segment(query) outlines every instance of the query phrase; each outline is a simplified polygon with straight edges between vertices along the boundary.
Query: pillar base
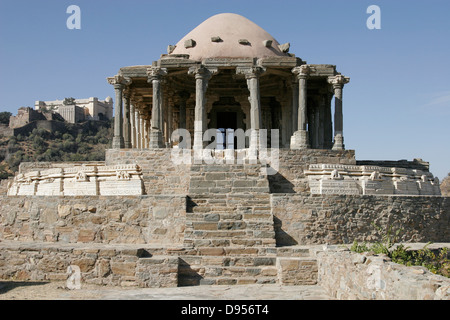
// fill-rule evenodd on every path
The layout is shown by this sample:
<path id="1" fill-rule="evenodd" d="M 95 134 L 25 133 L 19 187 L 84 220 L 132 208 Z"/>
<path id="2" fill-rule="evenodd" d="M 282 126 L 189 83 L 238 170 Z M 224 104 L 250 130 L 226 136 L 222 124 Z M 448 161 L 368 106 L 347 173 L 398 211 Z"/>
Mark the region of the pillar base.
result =
<path id="1" fill-rule="evenodd" d="M 260 145 L 260 139 L 259 130 L 253 129 L 252 128 L 250 135 L 249 147 L 247 150 L 247 160 L 248 160 L 250 164 L 255 164 L 258 162 L 258 158 Z"/>
<path id="2" fill-rule="evenodd" d="M 343 150 L 345 149 L 344 140 L 343 136 L 341 134 L 337 134 L 334 139 L 334 144 L 332 148 L 332 150 Z"/>
<path id="3" fill-rule="evenodd" d="M 304 130 L 299 130 L 295 132 L 291 138 L 291 143 L 290 148 L 293 149 L 297 150 L 302 149 L 308 149 L 310 148 L 309 141 L 309 136 L 308 131 Z"/>
<path id="4" fill-rule="evenodd" d="M 162 137 L 162 132 L 158 130 L 151 130 L 149 134 L 150 140 L 149 144 L 149 148 L 163 148 Z"/>
<path id="5" fill-rule="evenodd" d="M 203 140 L 203 131 L 194 131 L 194 135 L 193 148 L 195 150 L 200 150 L 204 149 L 205 145 L 204 141 Z"/>
<path id="6" fill-rule="evenodd" d="M 115 149 L 121 149 L 125 147 L 124 140 L 124 138 L 122 137 L 114 136 L 112 142 L 112 148 Z"/>
<path id="7" fill-rule="evenodd" d="M 134 147 L 132 145 L 131 142 L 129 142 L 125 141 L 124 144 L 124 148 L 126 149 L 130 149 Z"/>

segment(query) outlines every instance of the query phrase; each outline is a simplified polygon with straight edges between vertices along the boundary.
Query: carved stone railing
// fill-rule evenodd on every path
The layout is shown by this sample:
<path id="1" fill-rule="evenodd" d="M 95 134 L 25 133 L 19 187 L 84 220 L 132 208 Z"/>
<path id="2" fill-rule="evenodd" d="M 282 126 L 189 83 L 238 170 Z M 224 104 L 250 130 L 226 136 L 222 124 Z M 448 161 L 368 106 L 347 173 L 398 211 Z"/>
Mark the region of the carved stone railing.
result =
<path id="1" fill-rule="evenodd" d="M 304 172 L 308 179 L 311 194 L 338 194 L 383 195 L 441 195 L 438 178 L 433 176 L 430 172 L 420 170 L 390 167 L 366 166 L 340 165 L 334 164 L 313 164 Z"/>
<path id="2" fill-rule="evenodd" d="M 37 170 L 24 173 L 18 173 L 8 188 L 8 196 L 34 195 L 39 196 L 76 196 L 99 195 L 103 196 L 122 195 L 142 195 L 144 192 L 141 169 L 136 165 L 116 165 L 112 166 L 94 165 L 89 166 L 77 166 L 66 168 L 55 168 L 44 170 Z"/>

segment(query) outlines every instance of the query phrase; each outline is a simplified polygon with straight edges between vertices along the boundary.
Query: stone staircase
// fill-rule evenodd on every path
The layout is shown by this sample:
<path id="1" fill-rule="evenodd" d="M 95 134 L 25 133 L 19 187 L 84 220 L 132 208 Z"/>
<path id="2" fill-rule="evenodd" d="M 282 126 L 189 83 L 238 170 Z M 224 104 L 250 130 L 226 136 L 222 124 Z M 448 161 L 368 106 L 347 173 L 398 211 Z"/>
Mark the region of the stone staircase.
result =
<path id="1" fill-rule="evenodd" d="M 200 248 L 187 251 L 183 253 L 178 252 L 178 286 L 209 285 L 226 285 L 259 284 L 302 285 L 313 285 L 317 283 L 318 269 L 317 261 L 309 247 L 283 247 L 279 248 L 257 247 L 237 249 L 228 246 L 227 248 Z"/>
<path id="2" fill-rule="evenodd" d="M 199 285 L 225 285 L 263 283 L 302 284 L 315 284 L 317 277 L 317 265 L 309 254 L 309 250 L 291 247 L 277 248 L 276 244 L 273 217 L 267 176 L 261 173 L 261 165 L 195 165 L 191 167 L 191 177 L 187 207 L 184 245 L 186 250 L 179 253 L 178 286 Z M 297 274 L 299 266 L 304 271 L 301 275 Z"/>
<path id="3" fill-rule="evenodd" d="M 204 247 L 227 247 L 232 246 L 245 247 L 262 246 L 275 247 L 275 235 L 271 210 L 268 179 L 260 173 L 260 166 L 256 165 L 237 166 L 233 165 L 196 165 L 191 167 L 191 176 L 186 218 L 185 238 L 184 242 L 185 246 Z"/>

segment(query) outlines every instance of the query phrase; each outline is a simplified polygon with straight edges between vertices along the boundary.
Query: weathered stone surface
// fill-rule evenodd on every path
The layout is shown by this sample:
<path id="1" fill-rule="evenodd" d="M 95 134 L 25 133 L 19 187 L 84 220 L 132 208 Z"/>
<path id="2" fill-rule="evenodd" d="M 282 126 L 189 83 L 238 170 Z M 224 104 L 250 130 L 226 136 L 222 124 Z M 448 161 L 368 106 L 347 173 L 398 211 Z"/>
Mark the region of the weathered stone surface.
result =
<path id="1" fill-rule="evenodd" d="M 185 224 L 186 198 L 182 196 L 150 196 L 123 198 L 88 196 L 82 198 L 62 197 L 52 197 L 38 196 L 32 197 L 34 204 L 25 206 L 26 198 L 18 197 L 0 196 L 0 201 L 8 214 L 0 214 L 0 239 L 14 239 L 22 241 L 41 241 L 73 243 L 78 242 L 88 243 L 92 242 L 101 243 L 170 243 L 174 244 L 183 242 Z M 28 222 L 33 214 L 33 223 Z"/>
<path id="2" fill-rule="evenodd" d="M 178 264 L 178 258 L 166 256 L 162 257 L 157 255 L 145 258 L 140 258 L 135 255 L 142 251 L 151 251 L 152 247 L 144 249 L 131 245 L 121 246 L 121 250 L 115 250 L 109 246 L 100 244 L 95 245 L 65 244 L 31 243 L 1 242 L 0 261 L 7 260 L 14 263 L 0 264 L 0 279 L 11 279 L 27 281 L 32 280 L 53 280 L 64 281 L 68 278 L 67 267 L 76 265 L 80 269 L 82 281 L 88 283 L 119 286 L 164 287 L 177 286 Z"/>
<path id="3" fill-rule="evenodd" d="M 403 230 L 401 241 L 410 242 L 448 242 L 450 238 L 449 230 L 450 218 L 450 198 L 419 196 L 414 197 L 404 196 L 378 196 L 338 195 L 334 196 L 318 195 L 312 197 L 295 194 L 273 194 L 271 200 L 275 223 L 277 245 L 314 244 L 320 244 L 325 243 L 332 244 L 351 243 L 355 240 L 360 241 L 372 241 L 381 240 L 378 231 L 372 224 L 374 222 L 385 231 L 393 227 Z"/>
<path id="4" fill-rule="evenodd" d="M 111 262 L 111 270 L 113 274 L 129 276 L 134 276 L 135 274 L 136 263 L 134 262 Z"/>
<path id="5" fill-rule="evenodd" d="M 311 285 L 317 283 L 317 276 L 318 268 L 316 259 L 306 258 L 284 258 L 277 258 L 277 265 L 280 284 L 285 285 Z"/>
<path id="6" fill-rule="evenodd" d="M 364 255 L 365 259 L 360 258 L 363 254 L 355 253 L 338 248 L 329 248 L 325 251 L 318 251 L 317 258 L 319 274 L 318 283 L 333 297 L 343 300 L 425 300 L 450 300 L 450 294 L 448 290 L 450 283 L 450 279 L 442 276 L 435 275 L 421 267 L 409 267 L 391 262 L 389 258 L 381 255 L 377 256 Z"/>

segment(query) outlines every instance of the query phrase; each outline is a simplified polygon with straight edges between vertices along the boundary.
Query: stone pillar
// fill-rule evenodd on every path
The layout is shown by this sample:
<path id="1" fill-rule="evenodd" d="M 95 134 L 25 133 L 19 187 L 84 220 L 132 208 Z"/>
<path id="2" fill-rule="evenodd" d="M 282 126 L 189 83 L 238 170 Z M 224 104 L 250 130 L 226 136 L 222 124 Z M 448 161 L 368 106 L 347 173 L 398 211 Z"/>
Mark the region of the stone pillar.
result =
<path id="1" fill-rule="evenodd" d="M 291 71 L 296 74 L 297 74 L 299 90 L 298 108 L 297 117 L 297 129 L 291 138 L 291 149 L 305 149 L 310 148 L 309 139 L 309 135 L 307 129 L 307 79 L 312 70 L 308 65 L 304 65 L 295 68 Z"/>
<path id="2" fill-rule="evenodd" d="M 265 70 L 264 68 L 256 66 L 251 68 L 237 68 L 237 73 L 245 75 L 247 82 L 247 86 L 250 94 L 248 99 L 250 103 L 250 126 L 251 132 L 250 139 L 250 143 L 249 147 L 250 151 L 249 157 L 253 158 L 257 156 L 257 151 L 259 148 L 259 130 L 262 129 L 261 104 L 259 81 L 259 77 Z"/>
<path id="3" fill-rule="evenodd" d="M 296 132 L 298 129 L 298 116 L 299 96 L 299 84 L 298 79 L 296 76 L 292 82 L 292 94 L 293 92 L 292 101 L 292 133 Z"/>
<path id="4" fill-rule="evenodd" d="M 114 85 L 115 93 L 115 105 L 114 128 L 114 135 L 112 143 L 112 149 L 119 149 L 125 147 L 123 131 L 123 91 L 126 86 L 131 84 L 131 79 L 120 75 L 116 75 L 116 76 L 108 78 L 107 79 L 110 84 Z"/>
<path id="5" fill-rule="evenodd" d="M 336 75 L 336 76 L 328 78 L 328 82 L 333 85 L 334 92 L 335 98 L 335 106 L 334 129 L 335 127 L 334 134 L 334 139 L 333 150 L 344 150 L 345 146 L 344 144 L 343 129 L 343 106 L 342 102 L 343 94 L 343 88 L 345 84 L 349 82 L 350 79 L 341 75 Z"/>
<path id="6" fill-rule="evenodd" d="M 194 128 L 194 138 L 193 149 L 203 149 L 203 134 L 207 128 L 206 101 L 206 91 L 208 86 L 208 82 L 212 75 L 218 69 L 212 70 L 208 69 L 202 66 L 198 67 L 193 67 L 189 69 L 189 74 L 194 74 L 196 81 L 196 103 L 195 107 Z"/>
<path id="7" fill-rule="evenodd" d="M 326 93 L 321 92 L 320 90 L 319 101 L 319 148 L 321 149 L 325 149 L 325 122 L 326 116 L 325 118 L 326 106 Z"/>
<path id="8" fill-rule="evenodd" d="M 333 137 L 333 127 L 331 111 L 331 103 L 332 95 L 330 92 L 326 92 L 328 93 L 324 96 L 325 102 L 325 110 L 324 131 L 325 143 L 324 145 L 325 149 L 331 149 L 333 145 L 332 143 Z"/>
<path id="9" fill-rule="evenodd" d="M 131 148 L 137 148 L 136 145 L 136 131 L 135 112 L 135 107 L 134 100 L 130 105 L 130 115 L 131 133 Z"/>
<path id="10" fill-rule="evenodd" d="M 131 144 L 131 125 L 130 104 L 131 106 L 130 98 L 131 94 L 129 90 L 124 90 L 123 94 L 124 114 L 123 125 L 124 147 L 128 149 L 132 147 Z"/>
<path id="11" fill-rule="evenodd" d="M 135 115 L 136 134 L 136 148 L 140 149 L 142 148 L 141 141 L 141 136 L 140 115 L 138 110 L 136 110 Z"/>
<path id="12" fill-rule="evenodd" d="M 151 120 L 149 119 L 144 119 L 144 125 L 146 133 L 145 138 L 145 144 L 146 148 L 153 148 L 150 145 L 150 140 L 151 124 Z"/>
<path id="13" fill-rule="evenodd" d="M 314 139 L 314 148 L 319 149 L 320 147 L 320 137 L 319 139 L 320 132 L 319 134 L 320 128 L 320 102 L 315 105 L 314 114 L 314 122 L 313 120 L 314 125 L 313 129 Z"/>
<path id="14" fill-rule="evenodd" d="M 151 118 L 150 141 L 149 148 L 163 148 L 162 133 L 162 129 L 161 125 L 162 121 L 162 95 L 161 84 L 162 76 L 166 75 L 167 71 L 164 69 L 156 67 L 151 67 L 147 69 L 148 77 L 148 82 L 152 82 L 153 92 L 152 114 Z"/>
<path id="15" fill-rule="evenodd" d="M 141 123 L 143 135 L 142 136 L 142 145 L 144 149 L 146 149 L 150 146 L 148 145 L 149 139 L 149 131 L 147 119 L 143 118 Z"/>
<path id="16" fill-rule="evenodd" d="M 186 102 L 190 95 L 188 92 L 184 91 L 178 94 L 180 99 L 180 103 L 179 108 L 180 112 L 179 119 L 179 128 L 186 129 Z"/>
<path id="17" fill-rule="evenodd" d="M 289 148 L 290 142 L 290 138 L 292 134 L 292 106 L 288 103 L 292 100 L 288 98 L 288 94 L 286 92 L 284 95 L 285 98 L 281 98 L 280 100 L 282 116 L 281 114 L 281 127 L 280 125 L 282 147 L 285 148 Z"/>

